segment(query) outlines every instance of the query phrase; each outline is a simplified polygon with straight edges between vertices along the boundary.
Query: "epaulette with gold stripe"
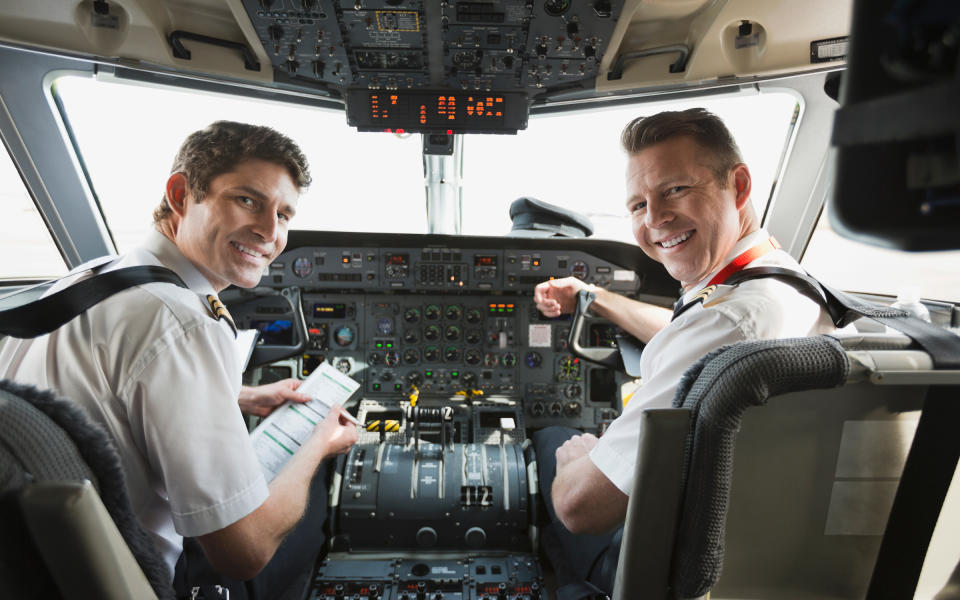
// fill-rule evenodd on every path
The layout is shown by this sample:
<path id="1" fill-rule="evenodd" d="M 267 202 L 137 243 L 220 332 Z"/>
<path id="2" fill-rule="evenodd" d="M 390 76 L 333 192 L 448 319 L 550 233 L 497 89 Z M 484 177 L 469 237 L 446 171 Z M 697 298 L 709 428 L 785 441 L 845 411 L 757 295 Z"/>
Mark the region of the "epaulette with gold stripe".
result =
<path id="1" fill-rule="evenodd" d="M 238 331 L 234 321 L 228 310 L 218 297 L 212 294 L 208 294 L 206 298 L 208 302 L 211 313 L 214 318 L 218 320 L 224 320 L 232 330 L 236 338 Z"/>

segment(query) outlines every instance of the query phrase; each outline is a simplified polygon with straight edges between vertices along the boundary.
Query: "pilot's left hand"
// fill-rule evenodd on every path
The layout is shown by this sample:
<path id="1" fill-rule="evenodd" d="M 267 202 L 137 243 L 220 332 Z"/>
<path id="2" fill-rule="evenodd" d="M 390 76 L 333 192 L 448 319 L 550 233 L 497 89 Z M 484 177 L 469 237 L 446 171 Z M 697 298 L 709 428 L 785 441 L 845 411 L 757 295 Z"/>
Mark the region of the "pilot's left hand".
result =
<path id="1" fill-rule="evenodd" d="M 268 384 L 257 386 L 242 386 L 238 400 L 240 408 L 243 413 L 262 417 L 268 416 L 273 410 L 287 401 L 302 403 L 308 402 L 312 397 L 294 391 L 301 385 L 302 381 L 294 378 L 289 378 Z"/>

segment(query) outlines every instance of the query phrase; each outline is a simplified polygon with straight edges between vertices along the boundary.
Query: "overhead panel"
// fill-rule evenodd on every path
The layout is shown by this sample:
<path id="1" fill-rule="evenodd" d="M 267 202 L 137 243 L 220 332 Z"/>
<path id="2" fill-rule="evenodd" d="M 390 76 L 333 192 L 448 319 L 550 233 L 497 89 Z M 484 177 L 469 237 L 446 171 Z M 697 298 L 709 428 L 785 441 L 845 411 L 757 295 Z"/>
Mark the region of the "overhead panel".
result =
<path id="1" fill-rule="evenodd" d="M 352 124 L 362 129 L 397 129 L 426 132 L 514 132 L 525 127 L 527 108 L 537 97 L 572 90 L 593 88 L 597 70 L 623 5 L 623 0 L 594 0 L 586 3 L 569 0 L 474 0 L 429 2 L 413 0 L 244 0 L 244 7 L 271 61 L 276 81 L 320 88 L 347 101 Z M 414 107 L 400 121 L 396 110 L 387 126 L 371 117 L 371 103 L 381 105 L 385 99 Z M 505 113 L 477 124 L 476 114 L 467 114 L 467 106 L 475 107 L 489 98 L 510 104 L 510 116 Z M 423 106 L 435 118 L 437 105 L 452 100 L 461 110 L 440 124 L 438 118 L 424 119 L 420 107 L 425 97 L 431 100 Z M 523 118 L 512 117 L 517 105 L 522 107 Z M 471 96 L 449 96 L 453 93 L 479 93 Z M 350 103 L 363 102 L 350 111 Z"/>

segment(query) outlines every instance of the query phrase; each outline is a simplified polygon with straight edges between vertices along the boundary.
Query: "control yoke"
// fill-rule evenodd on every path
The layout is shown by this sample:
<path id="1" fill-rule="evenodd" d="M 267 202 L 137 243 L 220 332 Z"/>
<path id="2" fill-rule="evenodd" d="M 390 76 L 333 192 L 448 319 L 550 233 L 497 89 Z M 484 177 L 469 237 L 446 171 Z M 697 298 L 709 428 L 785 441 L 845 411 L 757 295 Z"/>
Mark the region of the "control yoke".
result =
<path id="1" fill-rule="evenodd" d="M 290 307 L 293 318 L 292 326 L 294 333 L 295 345 L 291 346 L 279 345 L 257 345 L 254 349 L 247 367 L 254 367 L 280 360 L 303 353 L 306 348 L 309 337 L 302 308 L 300 290 L 296 287 L 289 287 L 281 290 L 281 296 L 286 299 Z"/>
<path id="2" fill-rule="evenodd" d="M 596 298 L 596 294 L 588 290 L 582 290 L 578 292 L 576 306 L 568 339 L 568 345 L 573 355 L 585 360 L 613 369 L 621 371 L 625 370 L 618 339 L 618 346 L 614 348 L 585 348 L 580 344 L 581 334 L 586 320 L 593 317 L 589 312 L 589 307 Z"/>

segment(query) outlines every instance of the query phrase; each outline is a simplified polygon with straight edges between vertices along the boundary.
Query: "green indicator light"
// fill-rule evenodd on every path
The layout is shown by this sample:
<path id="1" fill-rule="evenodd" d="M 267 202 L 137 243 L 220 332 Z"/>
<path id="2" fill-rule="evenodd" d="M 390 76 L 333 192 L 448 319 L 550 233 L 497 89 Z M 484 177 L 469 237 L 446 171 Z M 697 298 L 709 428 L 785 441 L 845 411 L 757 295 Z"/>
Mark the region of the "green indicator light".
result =
<path id="1" fill-rule="evenodd" d="M 374 383 L 373 386 L 374 391 L 379 391 L 381 386 L 380 385 L 379 383 Z"/>
<path id="2" fill-rule="evenodd" d="M 504 310 L 505 309 L 502 308 L 498 309 L 498 312 L 504 312 Z"/>
<path id="3" fill-rule="evenodd" d="M 394 385 L 395 391 L 401 391 L 401 384 L 398 383 Z"/>
<path id="4" fill-rule="evenodd" d="M 388 342 L 386 345 L 387 348 L 392 348 L 393 346 L 392 342 Z"/>
<path id="5" fill-rule="evenodd" d="M 379 342 L 376 345 L 376 346 L 378 349 L 383 347 L 383 344 Z"/>
<path id="6" fill-rule="evenodd" d="M 457 378 L 459 375 L 458 371 L 454 371 L 451 373 L 451 377 L 453 378 Z"/>

